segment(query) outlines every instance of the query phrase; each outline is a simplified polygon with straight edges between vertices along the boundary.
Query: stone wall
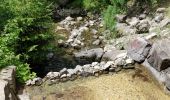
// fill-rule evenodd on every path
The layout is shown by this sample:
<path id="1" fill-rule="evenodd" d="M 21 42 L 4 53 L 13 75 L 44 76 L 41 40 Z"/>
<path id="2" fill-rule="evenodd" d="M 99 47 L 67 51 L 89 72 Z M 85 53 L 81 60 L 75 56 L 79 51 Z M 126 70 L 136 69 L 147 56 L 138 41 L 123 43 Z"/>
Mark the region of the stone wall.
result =
<path id="1" fill-rule="evenodd" d="M 15 79 L 16 71 L 16 67 L 14 66 L 9 66 L 5 68 L 0 71 L 0 100 L 18 100 L 16 93 L 16 84 Z"/>

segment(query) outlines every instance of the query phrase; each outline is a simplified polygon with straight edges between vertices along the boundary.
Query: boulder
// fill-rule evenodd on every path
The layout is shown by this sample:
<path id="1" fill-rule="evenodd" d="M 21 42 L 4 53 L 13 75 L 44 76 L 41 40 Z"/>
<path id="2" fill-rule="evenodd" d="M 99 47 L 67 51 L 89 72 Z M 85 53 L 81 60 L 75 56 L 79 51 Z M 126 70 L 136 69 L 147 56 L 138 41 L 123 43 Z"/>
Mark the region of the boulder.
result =
<path id="1" fill-rule="evenodd" d="M 115 60 L 116 56 L 121 53 L 124 53 L 126 51 L 124 50 L 111 50 L 109 51 L 108 51 L 103 54 L 102 61 L 104 61 L 111 60 L 111 61 Z"/>
<path id="2" fill-rule="evenodd" d="M 170 41 L 166 39 L 162 40 L 161 40 L 156 43 L 153 44 L 152 49 L 151 49 L 149 54 L 147 58 L 148 61 L 151 66 L 152 66 L 159 71 L 163 70 L 169 67 L 170 65 Z"/>
<path id="3" fill-rule="evenodd" d="M 102 56 L 104 52 L 102 48 L 97 48 L 88 50 L 85 51 L 81 51 L 77 53 L 74 54 L 75 58 L 75 60 L 81 64 L 85 64 L 90 63 L 94 61 L 100 61 Z"/>
<path id="4" fill-rule="evenodd" d="M 140 23 L 139 22 L 136 26 L 138 32 L 136 32 L 140 34 L 141 33 L 145 33 L 149 32 L 150 26 L 149 22 L 147 21 L 149 20 L 141 20 Z"/>
<path id="5" fill-rule="evenodd" d="M 144 39 L 142 38 L 136 38 L 136 39 L 132 41 L 129 45 L 127 49 L 127 55 L 134 60 L 138 62 L 143 62 L 147 56 L 149 52 L 149 51 L 151 48 L 151 44 Z"/>

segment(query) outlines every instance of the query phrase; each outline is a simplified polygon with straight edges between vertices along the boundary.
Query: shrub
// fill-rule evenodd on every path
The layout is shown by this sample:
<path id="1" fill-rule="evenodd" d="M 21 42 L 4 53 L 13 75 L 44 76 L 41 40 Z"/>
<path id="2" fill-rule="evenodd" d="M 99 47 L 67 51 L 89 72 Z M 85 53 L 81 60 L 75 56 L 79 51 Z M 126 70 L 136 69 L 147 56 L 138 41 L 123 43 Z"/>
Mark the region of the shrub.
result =
<path id="1" fill-rule="evenodd" d="M 28 1 L 22 0 L 4 0 L 0 1 L 0 18 L 1 26 L 2 26 L 0 30 L 1 31 L 0 38 L 0 66 L 3 67 L 11 65 L 13 65 L 17 66 L 17 75 L 18 81 L 23 82 L 35 76 L 35 73 L 31 73 L 29 66 L 30 64 L 34 64 L 34 63 L 38 64 L 42 63 L 45 59 L 45 56 L 49 49 L 49 42 L 52 38 L 52 34 L 49 30 L 51 26 L 52 21 L 51 20 L 51 5 L 45 0 L 26 0 Z"/>

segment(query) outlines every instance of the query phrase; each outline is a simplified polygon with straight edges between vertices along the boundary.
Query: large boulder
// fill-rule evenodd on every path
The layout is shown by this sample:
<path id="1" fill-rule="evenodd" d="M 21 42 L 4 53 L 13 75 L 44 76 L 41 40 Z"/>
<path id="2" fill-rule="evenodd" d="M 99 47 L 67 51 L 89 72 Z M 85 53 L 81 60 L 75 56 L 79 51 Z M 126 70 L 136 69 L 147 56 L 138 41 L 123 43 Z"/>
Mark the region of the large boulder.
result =
<path id="1" fill-rule="evenodd" d="M 163 70 L 169 67 L 170 65 L 170 41 L 166 39 L 164 40 L 159 41 L 156 43 L 154 43 L 150 52 L 147 59 L 148 59 L 148 61 L 150 64 L 152 66 L 159 71 Z"/>
<path id="2" fill-rule="evenodd" d="M 9 86 L 8 82 L 4 81 L 5 80 L 0 80 L 0 99 L 3 100 L 10 100 L 10 96 L 9 98 L 10 93 Z"/>
<path id="3" fill-rule="evenodd" d="M 130 43 L 127 50 L 127 55 L 134 60 L 140 63 L 144 61 L 148 54 L 150 49 L 151 49 L 151 44 L 144 39 L 142 38 L 137 37 L 139 38 L 137 38 Z"/>
<path id="4" fill-rule="evenodd" d="M 102 48 L 94 48 L 96 49 L 92 49 L 78 52 L 79 53 L 75 53 L 74 57 L 75 55 L 75 59 L 78 63 L 82 64 L 86 64 L 90 63 L 94 61 L 100 61 L 102 56 L 104 52 Z"/>
<path id="5" fill-rule="evenodd" d="M 108 61 L 109 60 L 114 61 L 115 60 L 117 55 L 121 53 L 125 53 L 125 50 L 117 50 L 113 49 L 113 50 L 108 51 L 103 54 L 102 61 Z"/>

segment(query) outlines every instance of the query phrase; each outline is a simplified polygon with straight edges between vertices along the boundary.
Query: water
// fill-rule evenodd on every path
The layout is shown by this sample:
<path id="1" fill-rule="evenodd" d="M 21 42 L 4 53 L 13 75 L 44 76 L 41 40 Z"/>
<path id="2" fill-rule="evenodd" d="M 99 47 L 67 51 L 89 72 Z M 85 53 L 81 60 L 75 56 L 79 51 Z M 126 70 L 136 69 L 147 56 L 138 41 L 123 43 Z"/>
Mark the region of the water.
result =
<path id="1" fill-rule="evenodd" d="M 108 74 L 97 77 L 93 77 L 81 78 L 74 81 L 70 81 L 63 83 L 55 84 L 51 86 L 49 86 L 45 83 L 41 86 L 30 87 L 26 87 L 24 91 L 28 92 L 31 96 L 31 100 L 170 100 L 170 96 L 166 95 L 164 91 L 143 67 L 143 66 L 138 65 L 137 64 L 135 69 L 124 70 L 120 72 Z"/>

